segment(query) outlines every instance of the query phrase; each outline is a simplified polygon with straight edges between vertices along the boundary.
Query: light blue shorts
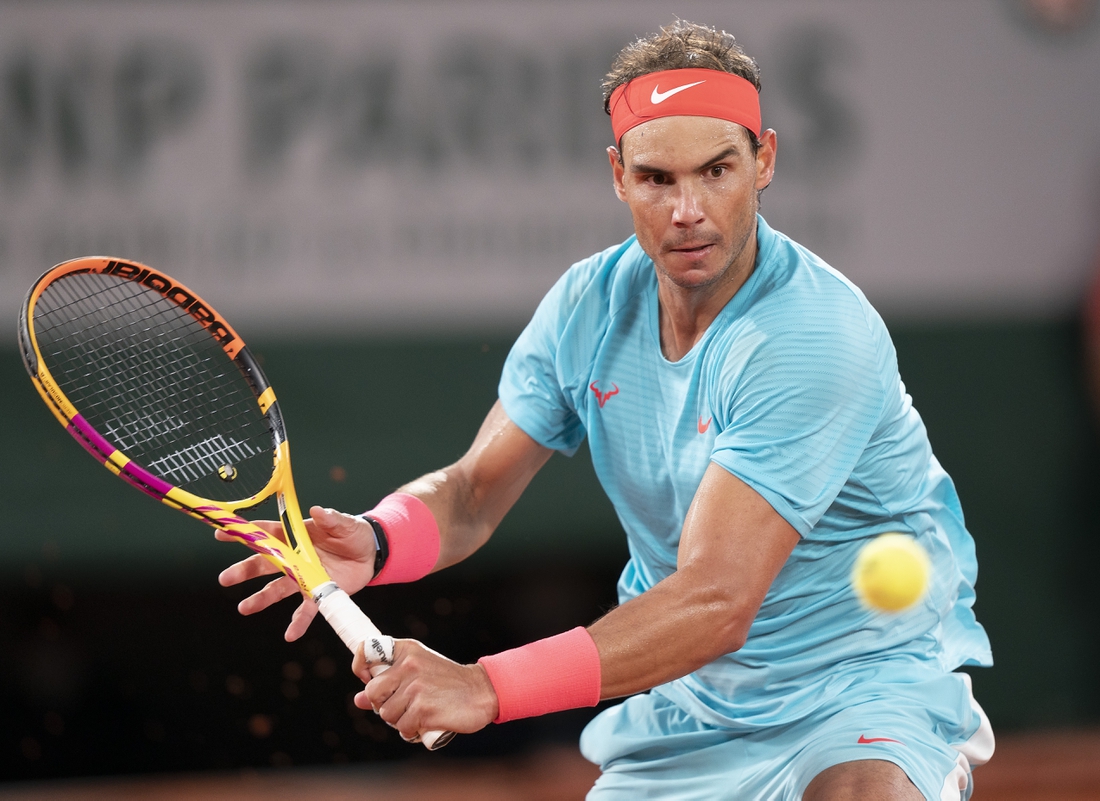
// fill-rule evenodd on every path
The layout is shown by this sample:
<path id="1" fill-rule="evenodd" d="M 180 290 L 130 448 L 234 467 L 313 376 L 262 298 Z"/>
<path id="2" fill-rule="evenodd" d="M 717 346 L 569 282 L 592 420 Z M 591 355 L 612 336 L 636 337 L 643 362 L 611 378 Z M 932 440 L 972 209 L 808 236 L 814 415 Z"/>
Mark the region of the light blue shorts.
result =
<path id="1" fill-rule="evenodd" d="M 971 769 L 989 760 L 995 746 L 990 723 L 972 696 L 969 676 L 961 672 L 903 683 L 874 681 L 857 682 L 812 715 L 791 724 L 745 732 L 715 727 L 699 721 L 656 691 L 633 697 L 601 713 L 583 730 L 581 752 L 604 771 L 588 795 L 590 801 L 634 801 L 638 799 L 743 799 L 747 801 L 800 799 L 807 785 L 826 768 L 853 760 L 885 760 L 899 765 L 926 798 L 941 801 L 968 799 L 972 791 Z"/>

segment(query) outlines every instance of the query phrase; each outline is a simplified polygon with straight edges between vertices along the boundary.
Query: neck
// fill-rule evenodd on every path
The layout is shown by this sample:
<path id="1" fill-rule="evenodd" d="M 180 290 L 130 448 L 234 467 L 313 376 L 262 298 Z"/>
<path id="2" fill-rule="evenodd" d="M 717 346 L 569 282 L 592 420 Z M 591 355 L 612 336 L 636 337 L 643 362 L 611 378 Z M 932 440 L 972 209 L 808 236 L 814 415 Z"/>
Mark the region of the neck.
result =
<path id="1" fill-rule="evenodd" d="M 719 313 L 736 294 L 752 274 L 755 264 L 757 247 L 754 235 L 739 258 L 713 283 L 698 287 L 685 287 L 677 285 L 658 270 L 659 331 L 662 353 L 669 361 L 677 361 L 684 357 L 702 337 Z"/>

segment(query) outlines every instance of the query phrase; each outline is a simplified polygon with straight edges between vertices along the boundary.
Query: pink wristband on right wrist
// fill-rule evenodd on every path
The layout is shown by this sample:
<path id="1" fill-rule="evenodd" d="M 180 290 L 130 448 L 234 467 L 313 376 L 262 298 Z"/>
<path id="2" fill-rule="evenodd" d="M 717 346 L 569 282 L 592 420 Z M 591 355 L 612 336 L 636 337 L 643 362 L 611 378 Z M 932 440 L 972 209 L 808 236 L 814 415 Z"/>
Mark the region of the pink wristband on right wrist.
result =
<path id="1" fill-rule="evenodd" d="M 566 632 L 497 654 L 483 657 L 477 661 L 486 671 L 498 698 L 498 715 L 493 722 L 497 723 L 571 709 L 595 706 L 601 698 L 601 671 L 599 653 L 591 636 L 583 626 Z"/>
<path id="2" fill-rule="evenodd" d="M 438 560 L 441 545 L 439 529 L 433 514 L 423 501 L 409 493 L 395 493 L 386 497 L 373 509 L 365 513 L 382 527 L 386 537 L 389 552 L 384 565 L 368 584 L 372 586 L 415 581 L 429 574 Z"/>

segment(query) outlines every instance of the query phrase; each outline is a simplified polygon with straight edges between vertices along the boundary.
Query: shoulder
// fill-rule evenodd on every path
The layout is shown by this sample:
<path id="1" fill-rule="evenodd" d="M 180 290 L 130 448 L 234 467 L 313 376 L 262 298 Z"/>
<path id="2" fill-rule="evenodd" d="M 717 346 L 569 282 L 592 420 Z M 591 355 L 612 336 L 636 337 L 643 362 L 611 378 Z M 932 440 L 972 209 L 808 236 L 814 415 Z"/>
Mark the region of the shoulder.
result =
<path id="1" fill-rule="evenodd" d="M 716 366 L 724 377 L 723 385 L 742 385 L 746 377 L 760 378 L 763 372 L 803 385 L 821 381 L 836 388 L 852 380 L 868 380 L 889 367 L 892 351 L 886 326 L 860 289 L 852 282 L 811 251 L 770 228 L 761 219 L 759 273 L 752 298 L 742 314 L 728 326 Z"/>
<path id="2" fill-rule="evenodd" d="M 584 304 L 601 308 L 606 312 L 613 312 L 644 289 L 645 279 L 652 273 L 652 263 L 639 245 L 635 236 L 630 236 L 626 241 L 595 254 L 571 266 L 561 277 L 547 295 L 547 299 L 564 311 L 572 311 Z"/>
<path id="3" fill-rule="evenodd" d="M 559 359 L 564 343 L 569 343 L 567 350 L 571 353 L 601 339 L 615 313 L 645 288 L 644 275 L 653 273 L 652 265 L 633 236 L 624 242 L 574 264 L 561 276 L 543 298 L 529 323 L 513 348 L 513 352 L 537 351 L 552 354 Z"/>
<path id="4" fill-rule="evenodd" d="M 765 222 L 761 235 L 761 251 L 760 268 L 766 272 L 756 310 L 761 320 L 787 325 L 793 324 L 795 330 L 805 327 L 847 331 L 854 335 L 870 333 L 881 324 L 881 320 L 864 294 L 853 282 L 815 253 L 786 236 L 767 227 Z"/>
<path id="5" fill-rule="evenodd" d="M 771 229 L 760 219 L 760 255 L 757 268 L 761 273 L 752 303 L 746 313 L 749 323 L 761 344 L 797 348 L 810 360 L 833 353 L 854 350 L 874 354 L 889 340 L 884 323 L 864 294 L 854 283 L 816 254 L 788 237 Z"/>
<path id="6" fill-rule="evenodd" d="M 578 397 L 585 398 L 583 377 L 607 331 L 616 310 L 626 304 L 643 286 L 637 279 L 646 272 L 646 258 L 632 236 L 626 241 L 574 264 L 559 279 L 543 299 L 531 320 L 515 342 L 505 363 L 498 391 L 506 412 L 515 423 L 542 445 L 572 453 L 586 433 L 577 414 Z"/>
<path id="7" fill-rule="evenodd" d="M 588 341 L 601 338 L 620 310 L 627 306 L 644 291 L 647 284 L 655 282 L 652 264 L 633 236 L 624 242 L 574 264 L 559 278 L 540 303 L 527 328 L 541 331 L 556 347 L 563 339 Z"/>

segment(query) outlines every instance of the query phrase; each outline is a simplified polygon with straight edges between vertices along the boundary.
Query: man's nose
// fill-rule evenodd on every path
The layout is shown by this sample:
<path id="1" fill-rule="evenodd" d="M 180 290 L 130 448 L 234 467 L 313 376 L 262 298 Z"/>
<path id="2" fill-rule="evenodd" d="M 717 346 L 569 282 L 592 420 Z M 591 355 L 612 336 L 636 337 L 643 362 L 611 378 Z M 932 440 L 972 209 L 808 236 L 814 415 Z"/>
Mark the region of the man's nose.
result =
<path id="1" fill-rule="evenodd" d="M 690 182 L 682 182 L 677 186 L 677 190 L 673 198 L 673 211 L 672 220 L 675 225 L 687 227 L 701 223 L 705 217 L 699 189 Z"/>

